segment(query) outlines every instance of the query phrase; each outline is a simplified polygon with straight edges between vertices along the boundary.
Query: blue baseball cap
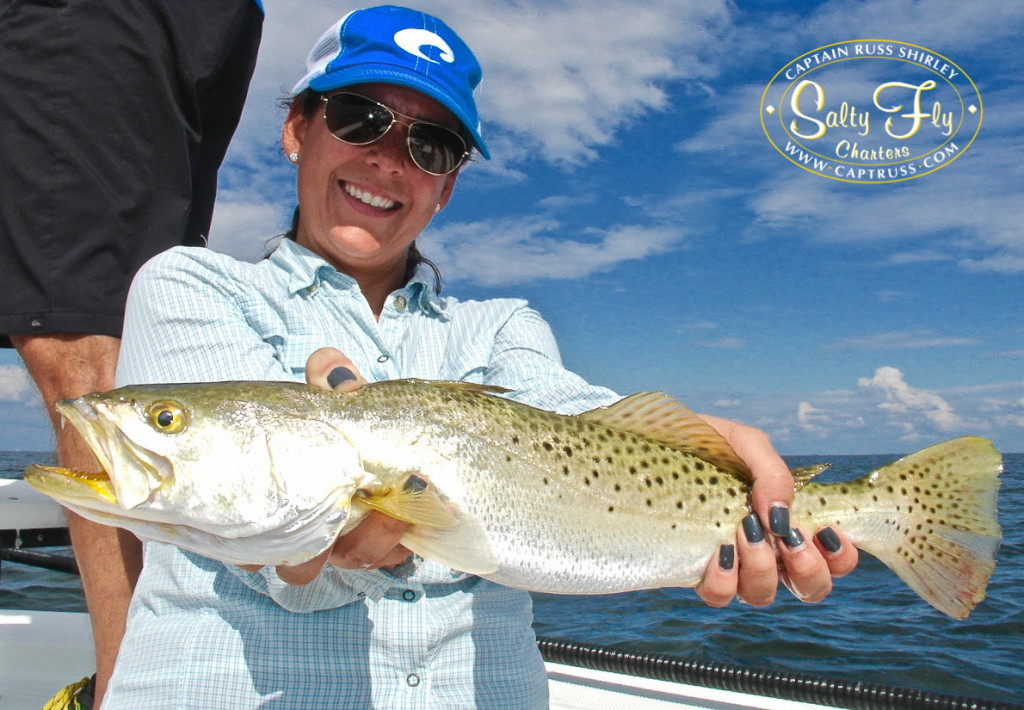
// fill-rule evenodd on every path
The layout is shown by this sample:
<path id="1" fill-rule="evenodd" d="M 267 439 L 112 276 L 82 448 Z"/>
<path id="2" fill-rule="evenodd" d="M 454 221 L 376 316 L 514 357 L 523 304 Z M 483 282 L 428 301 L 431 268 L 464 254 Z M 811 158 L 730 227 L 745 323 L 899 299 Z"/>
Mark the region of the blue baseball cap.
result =
<path id="1" fill-rule="evenodd" d="M 414 89 L 440 102 L 458 118 L 470 135 L 475 147 L 485 159 L 491 158 L 482 137 L 479 117 L 473 94 L 482 77 L 481 67 L 469 47 L 441 20 L 422 12 L 395 6 L 382 6 L 350 12 L 324 33 L 314 46 L 306 61 L 306 75 L 291 89 L 294 96 L 307 89 L 322 93 L 348 86 L 366 83 L 391 83 Z"/>

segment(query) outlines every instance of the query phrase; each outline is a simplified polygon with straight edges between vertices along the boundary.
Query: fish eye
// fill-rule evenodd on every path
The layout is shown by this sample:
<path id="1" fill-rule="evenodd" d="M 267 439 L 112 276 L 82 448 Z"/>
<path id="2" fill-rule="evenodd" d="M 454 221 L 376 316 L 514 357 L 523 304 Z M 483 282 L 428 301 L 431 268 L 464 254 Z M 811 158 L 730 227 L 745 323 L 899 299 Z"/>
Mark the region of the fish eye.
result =
<path id="1" fill-rule="evenodd" d="M 179 433 L 185 429 L 188 423 L 187 413 L 178 403 L 167 401 L 161 401 L 151 405 L 148 410 L 149 423 L 160 432 L 171 434 Z"/>

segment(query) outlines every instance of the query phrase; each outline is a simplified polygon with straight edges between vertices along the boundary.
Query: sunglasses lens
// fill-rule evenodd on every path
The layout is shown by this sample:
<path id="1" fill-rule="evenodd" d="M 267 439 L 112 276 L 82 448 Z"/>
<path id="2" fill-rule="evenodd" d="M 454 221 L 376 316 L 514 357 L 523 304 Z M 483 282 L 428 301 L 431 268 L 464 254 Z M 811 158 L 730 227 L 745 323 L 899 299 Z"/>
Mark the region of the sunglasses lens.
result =
<path id="1" fill-rule="evenodd" d="M 458 134 L 443 127 L 424 123 L 416 123 L 411 126 L 408 137 L 410 154 L 418 166 L 426 172 L 437 175 L 449 174 L 458 167 L 466 153 L 465 143 Z"/>
<path id="2" fill-rule="evenodd" d="M 345 142 L 357 145 L 364 145 L 374 142 L 383 136 L 391 125 L 393 118 L 386 108 L 372 101 L 356 95 L 343 93 L 331 96 L 326 103 L 324 117 L 329 131 L 336 137 Z"/>
<path id="3" fill-rule="evenodd" d="M 324 117 L 328 130 L 341 141 L 355 145 L 368 145 L 385 135 L 395 120 L 395 116 L 388 108 L 372 100 L 353 94 L 339 93 L 328 97 L 324 111 Z M 441 126 L 425 122 L 414 122 L 409 124 L 408 141 L 409 152 L 417 166 L 429 174 L 445 175 L 456 170 L 467 154 L 466 144 L 458 133 Z"/>

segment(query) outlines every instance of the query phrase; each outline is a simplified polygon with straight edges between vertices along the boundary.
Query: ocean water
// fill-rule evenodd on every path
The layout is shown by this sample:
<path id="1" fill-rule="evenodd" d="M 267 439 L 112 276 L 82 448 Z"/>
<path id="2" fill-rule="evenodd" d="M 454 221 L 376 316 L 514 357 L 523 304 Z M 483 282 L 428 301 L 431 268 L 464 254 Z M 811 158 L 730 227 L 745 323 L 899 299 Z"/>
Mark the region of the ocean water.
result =
<path id="1" fill-rule="evenodd" d="M 602 645 L 618 649 L 671 655 L 683 658 L 740 665 L 969 696 L 994 701 L 1024 703 L 1024 523 L 1024 454 L 1005 455 L 1000 498 L 1000 517 L 1004 538 L 986 598 L 966 621 L 951 620 L 924 603 L 880 563 L 863 553 L 856 572 L 838 581 L 831 596 L 819 605 L 801 604 L 782 589 L 774 606 L 760 609 L 738 604 L 718 610 L 705 607 L 691 590 L 671 589 L 592 597 L 535 595 L 536 628 L 539 635 Z M 0 608 L 85 611 L 81 588 L 76 576 L 4 562 L 0 579 Z M 793 467 L 828 461 L 834 464 L 822 480 L 846 480 L 874 469 L 897 456 L 786 457 Z M 48 461 L 50 454 L 35 452 L 0 452 L 0 477 L 18 477 L 27 463 Z"/>

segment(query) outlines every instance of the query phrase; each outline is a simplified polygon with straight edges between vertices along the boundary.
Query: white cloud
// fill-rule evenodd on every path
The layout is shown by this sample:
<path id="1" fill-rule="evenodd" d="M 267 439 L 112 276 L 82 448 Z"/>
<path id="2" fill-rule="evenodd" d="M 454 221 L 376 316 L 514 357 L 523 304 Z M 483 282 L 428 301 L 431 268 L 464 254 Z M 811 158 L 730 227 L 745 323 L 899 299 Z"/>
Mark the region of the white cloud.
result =
<path id="1" fill-rule="evenodd" d="M 628 0 L 609 0 L 598 4 L 588 0 L 569 0 L 565 2 L 500 2 L 446 3 L 444 17 L 465 36 L 485 68 L 480 103 L 485 123 L 515 138 L 501 144 L 499 159 L 532 155 L 558 163 L 576 164 L 596 158 L 598 147 L 612 143 L 619 128 L 650 111 L 666 107 L 665 84 L 682 79 L 701 82 L 717 71 L 704 57 L 728 21 L 727 3 L 720 0 L 699 3 L 653 0 L 639 4 Z"/>
<path id="2" fill-rule="evenodd" d="M 33 391 L 33 385 L 28 373 L 23 367 L 16 365 L 0 365 L 0 401 L 20 401 L 25 399 L 26 395 Z"/>
<path id="3" fill-rule="evenodd" d="M 592 228 L 578 234 L 567 234 L 559 221 L 547 217 L 533 216 L 521 218 L 501 218 L 469 223 L 445 224 L 443 228 L 429 229 L 421 240 L 421 250 L 438 264 L 447 279 L 471 281 L 486 286 L 500 286 L 546 279 L 574 279 L 610 270 L 622 262 L 644 258 L 672 249 L 684 235 L 676 228 L 621 225 L 603 229 Z"/>
<path id="4" fill-rule="evenodd" d="M 918 429 L 922 417 L 941 431 L 948 432 L 963 424 L 963 420 L 955 412 L 950 404 L 941 396 L 934 392 L 912 387 L 905 381 L 903 373 L 895 367 L 884 366 L 878 368 L 871 378 L 863 377 L 858 379 L 858 387 L 880 391 L 885 400 L 876 406 L 890 415 L 890 422 L 902 428 L 905 432 L 905 438 L 912 439 L 918 437 Z"/>
<path id="5" fill-rule="evenodd" d="M 834 403 L 830 408 L 817 407 L 806 401 L 801 401 L 797 406 L 797 422 L 807 432 L 820 433 L 842 429 L 861 428 L 866 424 L 863 417 L 849 412 Z M 840 397 L 845 400 L 848 393 L 841 393 Z M 828 398 L 828 393 L 823 393 L 823 397 Z"/>
<path id="6" fill-rule="evenodd" d="M 746 344 L 747 340 L 733 336 L 726 336 L 713 340 L 705 341 L 700 344 L 704 347 L 715 349 L 734 350 L 743 348 Z"/>
<path id="7" fill-rule="evenodd" d="M 824 347 L 830 350 L 862 350 L 866 351 L 914 349 L 941 347 L 978 345 L 980 341 L 976 338 L 940 335 L 928 330 L 917 330 L 915 331 L 898 331 L 862 336 L 853 336 L 844 338 L 837 342 Z"/>
<path id="8" fill-rule="evenodd" d="M 249 202 L 242 196 L 227 194 L 218 198 L 211 228 L 210 247 L 243 260 L 256 261 L 263 257 L 266 251 L 266 243 L 268 238 L 287 229 L 288 223 L 288 215 L 283 206 L 266 202 Z"/>

